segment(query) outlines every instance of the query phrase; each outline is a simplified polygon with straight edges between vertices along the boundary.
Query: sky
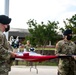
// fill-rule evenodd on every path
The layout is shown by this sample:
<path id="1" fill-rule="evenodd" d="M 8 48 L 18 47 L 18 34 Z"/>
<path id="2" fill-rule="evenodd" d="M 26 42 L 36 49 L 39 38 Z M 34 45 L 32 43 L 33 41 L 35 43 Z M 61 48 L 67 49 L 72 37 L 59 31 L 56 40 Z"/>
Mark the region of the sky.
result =
<path id="1" fill-rule="evenodd" d="M 65 18 L 71 18 L 75 13 L 76 15 L 76 0 L 8 0 L 10 1 L 9 10 L 9 17 L 13 18 L 12 19 L 11 25 L 10 23 L 11 28 L 15 28 L 28 29 L 28 26 L 26 22 L 30 19 L 34 19 L 38 22 L 36 23 L 41 23 L 43 21 L 45 25 L 48 21 L 49 19 L 51 22 L 55 21 L 59 21 L 60 24 L 57 26 L 62 27 L 64 27 L 63 20 L 67 19 Z M 0 0 L 0 14 L 4 14 L 4 0 Z"/>

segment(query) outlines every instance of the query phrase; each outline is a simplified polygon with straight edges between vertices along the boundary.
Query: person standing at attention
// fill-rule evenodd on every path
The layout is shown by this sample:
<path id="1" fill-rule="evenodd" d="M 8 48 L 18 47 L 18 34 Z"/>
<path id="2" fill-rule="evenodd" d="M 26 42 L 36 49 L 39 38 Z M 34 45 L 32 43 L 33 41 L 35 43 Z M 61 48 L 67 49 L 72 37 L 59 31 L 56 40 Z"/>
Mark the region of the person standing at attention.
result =
<path id="1" fill-rule="evenodd" d="M 63 40 L 58 41 L 56 45 L 56 47 L 55 54 L 61 56 L 72 55 L 76 54 L 76 47 L 74 46 L 76 46 L 74 42 L 72 40 L 71 42 L 72 36 L 72 30 L 68 29 L 66 30 L 65 30 L 63 34 L 64 36 Z M 59 58 L 58 71 L 58 75 L 75 75 L 74 72 L 74 67 L 75 61 L 73 57 L 67 57 L 65 58 Z"/>
<path id="2" fill-rule="evenodd" d="M 30 41 L 31 40 L 27 40 L 26 43 L 25 47 L 26 51 L 30 51 L 31 46 Z M 29 62 L 27 60 L 26 62 L 26 66 L 29 66 Z"/>
<path id="3" fill-rule="evenodd" d="M 26 51 L 29 51 L 31 47 L 30 40 L 27 40 L 26 45 L 25 44 Z"/>
<path id="4" fill-rule="evenodd" d="M 12 53 L 13 50 L 6 38 L 5 34 L 2 32 L 6 32 L 9 31 L 10 27 L 9 23 L 11 22 L 11 18 L 7 17 L 9 16 L 4 15 L 0 15 L 0 75 L 8 75 L 8 74 L 11 69 L 11 65 L 12 61 L 11 63 L 12 60 L 11 59 L 15 57 L 16 54 L 13 52 Z"/>

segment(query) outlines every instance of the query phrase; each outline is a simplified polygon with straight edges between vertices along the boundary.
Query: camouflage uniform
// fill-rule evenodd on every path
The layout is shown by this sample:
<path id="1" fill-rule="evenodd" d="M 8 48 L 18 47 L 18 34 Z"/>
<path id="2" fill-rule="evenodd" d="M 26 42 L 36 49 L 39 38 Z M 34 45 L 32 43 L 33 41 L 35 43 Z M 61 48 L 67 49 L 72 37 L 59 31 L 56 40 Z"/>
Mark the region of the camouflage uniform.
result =
<path id="1" fill-rule="evenodd" d="M 28 45 L 28 44 L 25 45 L 26 51 L 29 51 L 30 47 L 31 49 L 31 44 Z M 26 66 L 29 66 L 30 63 L 27 61 L 26 62 Z"/>
<path id="2" fill-rule="evenodd" d="M 76 75 L 76 57 L 74 58 L 75 60 L 74 71 L 75 75 Z M 76 43 L 75 44 L 76 46 Z"/>
<path id="3" fill-rule="evenodd" d="M 11 69 L 11 67 L 12 61 L 10 60 L 11 56 L 11 53 L 9 52 L 13 51 L 12 47 L 10 46 L 9 41 L 8 43 L 5 35 L 4 35 L 2 31 L 0 31 L 0 75 L 8 75 L 8 73 Z"/>
<path id="4" fill-rule="evenodd" d="M 58 75 L 75 75 L 74 72 L 74 66 L 75 62 L 73 58 L 71 57 L 68 57 L 64 58 L 59 58 L 58 71 Z M 59 41 L 56 45 L 56 49 L 55 53 L 58 55 L 66 54 L 67 55 L 71 55 L 76 54 L 76 50 L 75 45 L 72 41 L 67 41 L 69 42 L 63 40 Z"/>
<path id="5" fill-rule="evenodd" d="M 31 47 L 30 43 L 28 46 L 26 43 L 25 47 L 28 52 Z"/>

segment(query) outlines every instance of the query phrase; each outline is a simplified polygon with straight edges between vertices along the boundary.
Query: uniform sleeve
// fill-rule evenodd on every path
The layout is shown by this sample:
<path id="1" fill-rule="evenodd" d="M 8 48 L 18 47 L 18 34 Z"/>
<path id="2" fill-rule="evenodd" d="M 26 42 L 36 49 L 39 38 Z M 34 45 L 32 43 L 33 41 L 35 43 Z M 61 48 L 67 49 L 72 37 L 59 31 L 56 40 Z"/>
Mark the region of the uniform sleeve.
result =
<path id="1" fill-rule="evenodd" d="M 74 59 L 76 60 L 76 43 L 75 46 L 75 50 L 74 55 L 75 55 Z"/>
<path id="2" fill-rule="evenodd" d="M 60 41 L 56 44 L 55 54 L 58 55 L 63 55 L 62 52 L 62 45 Z"/>
<path id="3" fill-rule="evenodd" d="M 9 42 L 7 44 L 8 50 L 12 51 L 13 53 L 13 49 Z"/>
<path id="4" fill-rule="evenodd" d="M 55 50 L 55 54 L 58 55 L 59 55 L 60 47 L 59 46 L 59 42 L 57 42 Z"/>
<path id="5" fill-rule="evenodd" d="M 1 35 L 0 38 L 0 58 L 3 59 L 10 59 L 11 55 L 11 51 L 9 50 L 9 46 L 5 35 Z"/>
<path id="6" fill-rule="evenodd" d="M 76 43 L 75 45 L 75 49 L 74 53 L 76 56 Z"/>
<path id="7" fill-rule="evenodd" d="M 26 45 L 23 46 L 26 48 Z"/>

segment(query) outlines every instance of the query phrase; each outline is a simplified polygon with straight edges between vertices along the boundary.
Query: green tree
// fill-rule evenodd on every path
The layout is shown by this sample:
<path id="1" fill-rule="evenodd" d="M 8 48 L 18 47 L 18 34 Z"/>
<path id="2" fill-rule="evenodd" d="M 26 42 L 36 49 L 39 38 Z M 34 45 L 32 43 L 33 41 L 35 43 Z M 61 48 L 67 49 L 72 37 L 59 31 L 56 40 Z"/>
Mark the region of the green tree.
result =
<path id="1" fill-rule="evenodd" d="M 53 44 L 54 44 L 56 39 L 58 38 L 55 38 L 59 35 L 58 34 L 56 30 L 57 28 L 58 30 L 58 25 L 57 27 L 58 22 L 54 22 L 56 21 L 52 22 L 48 21 L 47 24 L 44 24 L 44 22 L 41 22 L 41 24 L 39 24 L 35 21 L 37 20 L 32 19 L 34 20 L 29 19 L 31 20 L 28 20 L 27 25 L 28 23 L 29 27 L 28 29 L 31 35 L 31 37 L 36 44 L 39 45 L 44 45 L 44 46 L 48 44 L 50 40 L 52 43 Z"/>
<path id="2" fill-rule="evenodd" d="M 73 31 L 73 36 L 74 34 L 73 41 L 75 41 L 76 39 L 76 14 L 74 15 L 70 18 L 68 19 L 67 17 L 66 21 L 63 21 L 65 25 L 65 28 L 60 28 L 60 29 L 62 32 L 66 29 L 72 29 Z"/>
<path id="3" fill-rule="evenodd" d="M 70 23 L 72 27 L 73 33 L 76 34 L 76 14 L 74 15 L 69 19 L 67 19 Z"/>
<path id="4" fill-rule="evenodd" d="M 70 23 L 72 27 L 74 38 L 73 36 L 73 41 L 76 41 L 76 14 L 74 15 L 69 19 L 67 19 Z"/>

